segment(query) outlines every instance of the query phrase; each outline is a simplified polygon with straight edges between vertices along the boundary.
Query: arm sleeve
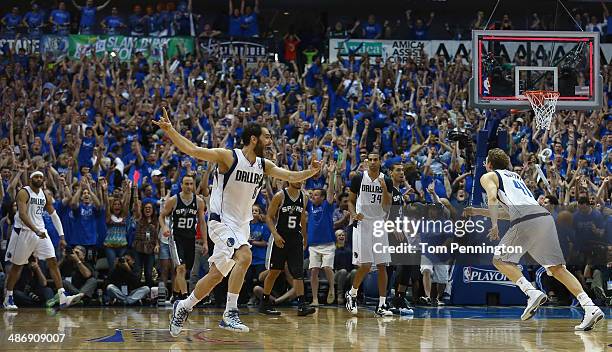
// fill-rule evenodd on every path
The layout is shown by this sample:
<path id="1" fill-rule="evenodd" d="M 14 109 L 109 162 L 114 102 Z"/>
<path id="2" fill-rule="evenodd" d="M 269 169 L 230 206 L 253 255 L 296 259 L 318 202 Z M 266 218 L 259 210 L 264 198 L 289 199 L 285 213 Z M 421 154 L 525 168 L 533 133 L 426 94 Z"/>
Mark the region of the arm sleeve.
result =
<path id="1" fill-rule="evenodd" d="M 60 237 L 64 237 L 64 233 L 62 224 L 60 219 L 57 213 L 57 211 L 55 211 L 50 215 L 53 224 L 55 227 Z"/>
<path id="2" fill-rule="evenodd" d="M 360 187 L 362 180 L 363 175 L 360 173 L 356 175 L 351 179 L 350 190 L 354 193 L 358 195 L 359 195 L 360 191 Z"/>

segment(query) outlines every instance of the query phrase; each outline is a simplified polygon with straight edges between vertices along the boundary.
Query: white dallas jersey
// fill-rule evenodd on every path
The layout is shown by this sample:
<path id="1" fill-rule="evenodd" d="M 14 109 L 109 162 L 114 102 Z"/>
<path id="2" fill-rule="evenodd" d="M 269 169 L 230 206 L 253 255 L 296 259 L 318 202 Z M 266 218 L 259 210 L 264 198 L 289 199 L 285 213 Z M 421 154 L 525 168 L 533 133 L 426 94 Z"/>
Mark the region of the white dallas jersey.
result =
<path id="1" fill-rule="evenodd" d="M 31 220 L 38 230 L 45 231 L 45 226 L 43 218 L 43 212 L 45 209 L 46 201 L 46 197 L 43 190 L 41 188 L 36 194 L 29 186 L 23 188 L 28 192 L 29 196 L 27 203 L 28 208 L 27 212 Z M 18 212 L 14 218 L 14 227 L 21 229 L 29 229 L 29 227 L 22 222 Z"/>
<path id="2" fill-rule="evenodd" d="M 495 170 L 499 181 L 498 198 L 508 209 L 510 215 L 511 221 L 529 214 L 542 213 L 547 212 L 547 210 L 539 205 L 537 201 L 521 177 L 517 173 L 507 170 Z"/>
<path id="3" fill-rule="evenodd" d="M 383 193 L 382 182 L 385 182 L 385 175 L 381 172 L 375 179 L 371 179 L 368 172 L 366 171 L 361 174 L 355 176 L 351 182 L 351 191 L 358 194 L 356 202 L 356 212 L 363 214 L 365 219 L 381 219 L 386 217 L 386 213 L 383 208 L 382 203 L 382 195 Z M 391 189 L 388 182 L 387 189 Z"/>
<path id="4" fill-rule="evenodd" d="M 264 183 L 264 174 L 265 166 L 263 158 L 257 157 L 255 163 L 251 164 L 246 158 L 241 149 L 234 149 L 234 163 L 225 175 L 217 169 L 213 184 L 210 202 L 210 213 L 220 215 L 221 222 L 241 226 L 248 223 L 252 220 L 252 207 Z"/>

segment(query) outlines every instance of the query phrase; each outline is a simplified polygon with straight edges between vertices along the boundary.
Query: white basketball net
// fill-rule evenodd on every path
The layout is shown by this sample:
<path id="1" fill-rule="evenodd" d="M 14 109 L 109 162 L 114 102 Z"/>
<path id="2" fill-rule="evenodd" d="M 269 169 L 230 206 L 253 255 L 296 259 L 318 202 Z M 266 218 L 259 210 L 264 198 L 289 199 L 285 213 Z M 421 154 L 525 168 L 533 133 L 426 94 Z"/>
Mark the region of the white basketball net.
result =
<path id="1" fill-rule="evenodd" d="M 560 95 L 560 92 L 548 91 L 528 91 L 524 93 L 528 99 L 535 113 L 536 129 L 540 130 L 543 129 L 549 129 L 551 124 L 552 118 L 555 112 L 557 101 Z"/>

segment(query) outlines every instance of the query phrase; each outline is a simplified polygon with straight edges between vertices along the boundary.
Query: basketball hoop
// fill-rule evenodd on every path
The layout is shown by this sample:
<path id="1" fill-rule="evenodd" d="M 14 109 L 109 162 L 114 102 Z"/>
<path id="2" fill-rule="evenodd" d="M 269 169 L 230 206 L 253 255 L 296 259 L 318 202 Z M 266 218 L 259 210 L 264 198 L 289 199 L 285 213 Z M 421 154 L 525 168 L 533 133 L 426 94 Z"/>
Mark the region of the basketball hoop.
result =
<path id="1" fill-rule="evenodd" d="M 560 93 L 553 91 L 548 91 L 537 90 L 533 91 L 526 91 L 525 95 L 529 101 L 535 114 L 536 129 L 540 130 L 543 129 L 549 129 Z"/>

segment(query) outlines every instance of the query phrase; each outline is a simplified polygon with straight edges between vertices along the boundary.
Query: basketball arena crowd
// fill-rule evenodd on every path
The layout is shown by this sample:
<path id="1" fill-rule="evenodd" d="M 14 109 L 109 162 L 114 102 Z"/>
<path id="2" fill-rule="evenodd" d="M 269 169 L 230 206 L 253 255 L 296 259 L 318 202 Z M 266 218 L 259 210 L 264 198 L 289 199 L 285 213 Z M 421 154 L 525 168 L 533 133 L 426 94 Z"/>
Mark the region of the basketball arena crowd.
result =
<path id="1" fill-rule="evenodd" d="M 307 215 L 306 293 L 313 304 L 342 304 L 356 269 L 352 264 L 352 226 L 347 203 L 351 177 L 367 168 L 365 161 L 369 152 L 379 153 L 385 173 L 396 163 L 404 169 L 404 181 L 400 188 L 410 212 L 435 206 L 454 219 L 460 219 L 473 191 L 475 136 L 492 112 L 469 107 L 468 81 L 472 74 L 469 57 L 422 56 L 400 64 L 353 53 L 348 57 L 327 57 L 325 44 L 330 37 L 429 39 L 429 30 L 449 39 L 468 38 L 470 29 L 482 27 L 485 20 L 481 12 L 463 29 L 438 20 L 435 13 L 405 11 L 397 22 L 381 20 L 372 15 L 360 20 L 339 21 L 318 32 L 320 38 L 302 43 L 295 31 L 289 31 L 279 40 L 277 57 L 268 56 L 248 65 L 239 54 L 225 59 L 196 45 L 194 52 L 179 51 L 164 61 L 149 61 L 139 52 L 126 62 L 111 54 L 52 58 L 6 44 L 0 49 L 0 199 L 0 288 L 4 286 L 5 252 L 17 210 L 16 191 L 28 184 L 31 171 L 43 170 L 46 190 L 50 191 L 65 232 L 65 243 L 60 240 L 49 215 L 44 213 L 47 230 L 54 244 L 66 291 L 83 294 L 82 305 L 155 305 L 182 296 L 171 288 L 174 271 L 166 238 L 160 234 L 159 211 L 163 202 L 180 191 L 182 176 L 194 175 L 197 195 L 208 200 L 215 166 L 180 153 L 152 121 L 159 119 L 164 106 L 180 133 L 201 147 L 240 148 L 242 127 L 254 121 L 268 127 L 275 143 L 264 154 L 278 165 L 291 170 L 307 168 L 313 157 L 323 161 L 321 173 L 303 184 L 314 211 Z M 555 216 L 559 233 L 569 239 L 565 252 L 575 265 L 568 265 L 589 293 L 603 304 L 611 305 L 612 241 L 612 116 L 609 112 L 612 67 L 603 66 L 604 107 L 596 111 L 559 111 L 547 133 L 536 133 L 532 111 L 498 111 L 505 116 L 498 129 L 505 131 L 507 148 L 515 172 L 520 174 L 537 200 Z M 95 33 L 156 36 L 193 35 L 191 18 L 196 18 L 196 39 L 268 37 L 272 29 L 259 18 L 259 1 L 228 4 L 227 23 L 218 30 L 191 11 L 190 2 L 136 5 L 130 15 L 120 15 L 113 1 L 57 1 L 57 7 L 44 8 L 43 3 L 4 9 L 1 21 L 3 38 L 50 33 Z M 266 246 L 271 235 L 264 218 L 272 196 L 284 186 L 280 181 L 268 178 L 253 208 L 250 228 L 253 259 L 239 300 L 240 304 L 257 304 L 263 292 Z M 391 278 L 388 293 L 413 305 L 445 305 L 453 292 L 448 278 L 455 259 L 450 255 L 437 263 L 433 283 L 422 275 L 433 275 L 417 263 L 410 265 L 410 289 L 402 296 Z M 18 307 L 53 305 L 53 286 L 45 263 L 31 256 L 13 292 Z M 204 247 L 198 229 L 193 266 L 187 273 L 190 289 L 206 273 L 213 242 Z M 607 10 L 601 16 L 575 11 L 576 20 L 590 31 L 599 31 L 604 39 L 612 30 L 607 24 Z M 491 23 L 501 29 L 544 29 L 551 24 L 535 15 L 514 26 L 507 14 Z M 275 284 L 272 295 L 277 305 L 290 304 L 294 296 L 288 270 Z M 573 305 L 571 295 L 552 281 L 543 283 L 552 304 Z M 202 304 L 212 305 L 224 303 L 227 284 L 220 284 Z M 441 234 L 440 243 L 457 240 L 452 233 Z M 538 176 L 537 165 L 541 166 L 550 188 Z M 529 267 L 532 282 L 542 268 Z"/>

